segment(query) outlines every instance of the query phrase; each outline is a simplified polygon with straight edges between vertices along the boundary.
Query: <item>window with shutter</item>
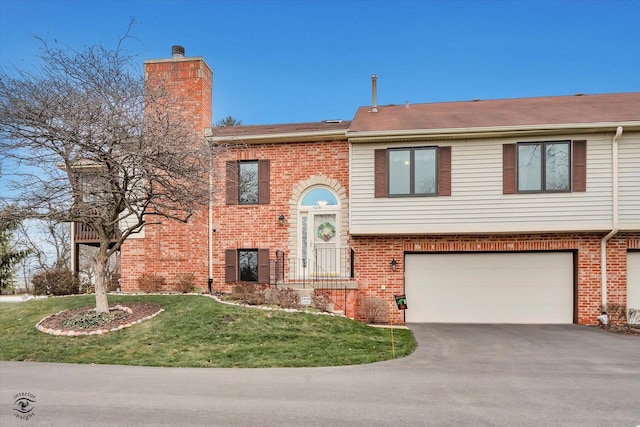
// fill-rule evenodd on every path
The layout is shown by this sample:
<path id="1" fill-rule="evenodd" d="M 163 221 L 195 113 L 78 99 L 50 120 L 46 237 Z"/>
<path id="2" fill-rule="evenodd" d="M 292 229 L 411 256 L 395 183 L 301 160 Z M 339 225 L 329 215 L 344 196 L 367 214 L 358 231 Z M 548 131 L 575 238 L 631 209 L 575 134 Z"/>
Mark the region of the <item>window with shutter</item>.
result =
<path id="1" fill-rule="evenodd" d="M 225 283 L 233 283 L 237 281 L 259 283 L 269 283 L 270 279 L 270 268 L 269 249 L 227 249 L 225 252 Z"/>
<path id="2" fill-rule="evenodd" d="M 503 194 L 549 192 L 577 192 L 586 191 L 586 141 L 543 141 L 503 145 Z"/>
<path id="3" fill-rule="evenodd" d="M 254 160 L 252 161 L 228 161 L 226 165 L 226 204 L 230 205 L 243 204 L 270 204 L 270 160 Z"/>
<path id="4" fill-rule="evenodd" d="M 407 148 L 377 149 L 374 153 L 374 197 L 421 196 L 427 196 L 432 195 L 447 196 L 451 195 L 451 147 L 413 147 Z"/>

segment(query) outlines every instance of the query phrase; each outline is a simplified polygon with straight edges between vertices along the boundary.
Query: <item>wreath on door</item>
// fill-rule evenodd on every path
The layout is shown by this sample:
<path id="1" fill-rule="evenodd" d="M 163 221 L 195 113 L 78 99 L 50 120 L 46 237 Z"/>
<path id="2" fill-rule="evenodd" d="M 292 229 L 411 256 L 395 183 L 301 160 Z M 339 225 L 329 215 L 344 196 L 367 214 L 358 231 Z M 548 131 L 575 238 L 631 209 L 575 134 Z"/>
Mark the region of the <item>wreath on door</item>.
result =
<path id="1" fill-rule="evenodd" d="M 335 226 L 328 222 L 323 222 L 325 223 L 320 224 L 317 230 L 317 236 L 321 238 L 322 240 L 326 242 L 330 240 L 334 237 L 336 233 Z"/>

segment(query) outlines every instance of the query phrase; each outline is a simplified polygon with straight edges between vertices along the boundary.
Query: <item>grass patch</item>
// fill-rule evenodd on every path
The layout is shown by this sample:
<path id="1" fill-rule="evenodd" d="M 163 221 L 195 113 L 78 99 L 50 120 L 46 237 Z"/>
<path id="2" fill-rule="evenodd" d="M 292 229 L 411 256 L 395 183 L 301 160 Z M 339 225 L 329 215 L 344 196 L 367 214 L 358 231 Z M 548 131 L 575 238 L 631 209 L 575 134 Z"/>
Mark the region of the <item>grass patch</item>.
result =
<path id="1" fill-rule="evenodd" d="M 138 325 L 104 335 L 69 337 L 54 336 L 37 331 L 35 326 L 42 318 L 63 310 L 93 305 L 95 301 L 94 295 L 86 295 L 13 303 L 0 303 L 0 334 L 2 338 L 0 349 L 0 360 L 186 367 L 304 367 L 345 365 L 371 363 L 392 358 L 390 332 L 386 329 L 373 328 L 346 318 L 277 311 L 268 311 L 223 305 L 205 297 L 189 295 L 163 296 L 148 295 L 130 296 L 109 296 L 110 304 L 139 301 L 158 303 L 165 309 L 163 313 Z M 406 356 L 415 349 L 415 341 L 409 330 L 394 330 L 396 357 Z"/>

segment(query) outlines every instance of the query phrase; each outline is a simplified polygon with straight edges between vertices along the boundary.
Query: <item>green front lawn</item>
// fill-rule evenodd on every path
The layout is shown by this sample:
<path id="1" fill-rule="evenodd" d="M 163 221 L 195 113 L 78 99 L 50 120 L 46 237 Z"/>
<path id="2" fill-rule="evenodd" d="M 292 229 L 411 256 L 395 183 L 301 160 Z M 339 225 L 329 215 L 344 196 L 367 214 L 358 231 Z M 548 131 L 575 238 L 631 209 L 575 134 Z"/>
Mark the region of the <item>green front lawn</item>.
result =
<path id="1" fill-rule="evenodd" d="M 186 367 L 301 367 L 345 365 L 369 363 L 392 359 L 391 330 L 375 328 L 341 317 L 272 311 L 237 307 L 221 304 L 209 298 L 194 295 L 158 296 L 154 295 L 126 296 L 109 296 L 109 304 L 131 301 L 146 301 L 160 304 L 166 310 L 157 316 L 132 327 L 103 335 L 72 337 L 53 336 L 39 331 L 34 327 L 42 318 L 66 309 L 93 305 L 95 300 L 93 295 L 63 297 L 17 303 L 0 303 L 0 360 Z M 414 350 L 416 344 L 410 330 L 393 330 L 396 357 L 406 356 Z"/>

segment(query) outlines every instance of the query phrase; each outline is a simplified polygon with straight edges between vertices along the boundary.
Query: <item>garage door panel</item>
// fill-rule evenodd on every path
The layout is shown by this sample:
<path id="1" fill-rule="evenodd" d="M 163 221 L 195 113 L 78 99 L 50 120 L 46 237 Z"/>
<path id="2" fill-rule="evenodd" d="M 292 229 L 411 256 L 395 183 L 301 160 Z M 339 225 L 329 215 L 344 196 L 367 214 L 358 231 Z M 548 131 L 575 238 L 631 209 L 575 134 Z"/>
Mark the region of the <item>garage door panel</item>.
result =
<path id="1" fill-rule="evenodd" d="M 573 253 L 545 252 L 541 253 L 468 253 L 446 254 L 408 254 L 405 258 L 405 278 L 406 292 L 409 308 L 406 312 L 406 322 L 487 323 L 571 323 L 573 319 Z"/>

